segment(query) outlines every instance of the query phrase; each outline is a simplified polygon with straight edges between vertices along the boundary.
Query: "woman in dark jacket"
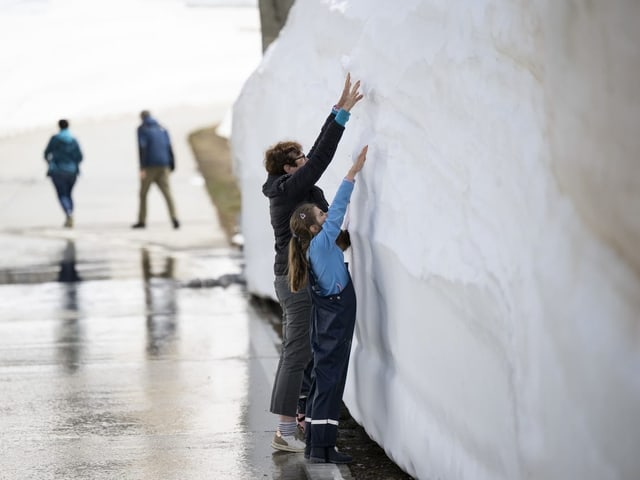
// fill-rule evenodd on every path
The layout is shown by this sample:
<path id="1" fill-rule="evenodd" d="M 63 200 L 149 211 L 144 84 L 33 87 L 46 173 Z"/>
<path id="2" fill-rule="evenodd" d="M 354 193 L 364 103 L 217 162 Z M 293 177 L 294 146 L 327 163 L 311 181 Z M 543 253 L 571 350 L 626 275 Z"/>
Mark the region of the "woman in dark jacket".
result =
<path id="1" fill-rule="evenodd" d="M 60 204 L 66 216 L 64 227 L 70 228 L 73 227 L 73 210 L 74 206 L 72 198 L 72 191 L 79 173 L 79 164 L 82 160 L 83 156 L 77 141 L 72 135 L 69 130 L 69 121 L 62 119 L 58 121 L 59 133 L 51 137 L 44 152 L 44 157 L 48 164 L 48 170 L 47 175 L 51 178 L 57 193 Z"/>
<path id="2" fill-rule="evenodd" d="M 314 203 L 326 212 L 328 204 L 321 189 L 315 185 L 332 160 L 353 106 L 364 97 L 359 91 L 360 83 L 351 84 L 350 75 L 347 75 L 341 97 L 326 120 L 311 150 L 305 155 L 300 144 L 292 141 L 279 142 L 265 152 L 265 165 L 268 175 L 262 191 L 269 198 L 271 223 L 275 238 L 274 284 L 277 297 L 283 312 L 282 327 L 282 349 L 273 387 L 270 411 L 279 416 L 278 428 L 272 442 L 272 448 L 292 452 L 303 452 L 305 445 L 304 438 L 296 424 L 296 409 L 300 420 L 304 419 L 304 402 L 310 385 L 311 355 L 310 338 L 311 300 L 306 288 L 294 293 L 289 289 L 287 274 L 288 266 L 288 246 L 291 235 L 289 223 L 292 212 L 302 203 Z"/>

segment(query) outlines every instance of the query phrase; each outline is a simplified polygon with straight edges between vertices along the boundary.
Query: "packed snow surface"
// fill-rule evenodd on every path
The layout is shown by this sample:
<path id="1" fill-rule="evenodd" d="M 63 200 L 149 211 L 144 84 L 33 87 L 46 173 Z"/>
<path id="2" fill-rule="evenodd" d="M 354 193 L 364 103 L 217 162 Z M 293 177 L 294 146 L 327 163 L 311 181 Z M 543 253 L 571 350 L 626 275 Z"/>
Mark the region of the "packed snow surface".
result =
<path id="1" fill-rule="evenodd" d="M 295 139 L 308 150 L 341 90 L 346 72 L 363 81 L 364 100 L 355 107 L 335 159 L 319 183 L 331 199 L 355 152 L 368 143 L 369 159 L 357 182 L 350 207 L 351 269 L 358 297 L 357 328 L 345 400 L 354 416 L 403 468 L 420 479 L 633 479 L 640 473 L 640 344 L 640 187 L 638 89 L 640 31 L 634 25 L 640 6 L 631 0 L 611 3 L 488 0 L 456 2 L 441 0 L 324 0 L 295 3 L 287 24 L 244 87 L 234 107 L 232 145 L 243 196 L 242 220 L 249 290 L 273 299 L 273 234 L 269 223 L 268 202 L 260 191 L 266 175 L 262 161 L 265 149 L 283 139 Z"/>

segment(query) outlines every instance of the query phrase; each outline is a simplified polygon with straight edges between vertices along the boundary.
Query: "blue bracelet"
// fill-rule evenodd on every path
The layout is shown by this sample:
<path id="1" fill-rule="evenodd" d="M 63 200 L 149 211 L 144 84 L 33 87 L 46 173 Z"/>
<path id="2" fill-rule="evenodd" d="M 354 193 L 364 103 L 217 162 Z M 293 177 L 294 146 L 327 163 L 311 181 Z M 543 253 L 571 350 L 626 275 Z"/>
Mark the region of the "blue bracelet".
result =
<path id="1" fill-rule="evenodd" d="M 340 109 L 336 116 L 335 121 L 339 124 L 344 127 L 349 119 L 351 113 L 343 109 Z"/>

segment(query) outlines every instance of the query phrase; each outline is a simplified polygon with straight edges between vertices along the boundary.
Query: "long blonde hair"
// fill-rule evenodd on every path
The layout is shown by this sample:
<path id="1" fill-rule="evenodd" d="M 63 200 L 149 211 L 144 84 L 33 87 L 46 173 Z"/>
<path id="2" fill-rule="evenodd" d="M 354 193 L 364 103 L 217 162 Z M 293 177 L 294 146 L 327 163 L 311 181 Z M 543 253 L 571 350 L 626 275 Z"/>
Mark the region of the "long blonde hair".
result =
<path id="1" fill-rule="evenodd" d="M 296 292 L 305 287 L 308 281 L 308 273 L 310 266 L 307 257 L 307 252 L 314 234 L 311 230 L 312 225 L 316 225 L 315 210 L 316 205 L 311 203 L 305 203 L 296 208 L 290 219 L 290 228 L 292 233 L 292 237 L 289 243 L 288 266 L 288 275 L 289 287 L 292 292 Z"/>

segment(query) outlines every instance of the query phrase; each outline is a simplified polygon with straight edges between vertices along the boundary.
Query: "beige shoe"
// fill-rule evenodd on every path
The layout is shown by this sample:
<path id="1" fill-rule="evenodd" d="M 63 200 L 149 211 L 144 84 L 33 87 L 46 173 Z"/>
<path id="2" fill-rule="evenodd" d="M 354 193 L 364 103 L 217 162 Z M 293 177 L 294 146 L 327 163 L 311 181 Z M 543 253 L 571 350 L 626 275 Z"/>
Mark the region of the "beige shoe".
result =
<path id="1" fill-rule="evenodd" d="M 271 444 L 273 448 L 278 450 L 296 453 L 304 452 L 306 444 L 297 437 L 297 435 L 287 436 L 282 436 L 278 429 L 275 434 Z"/>
<path id="2" fill-rule="evenodd" d="M 73 226 L 73 219 L 72 215 L 67 215 L 64 225 L 65 228 L 72 228 Z"/>

